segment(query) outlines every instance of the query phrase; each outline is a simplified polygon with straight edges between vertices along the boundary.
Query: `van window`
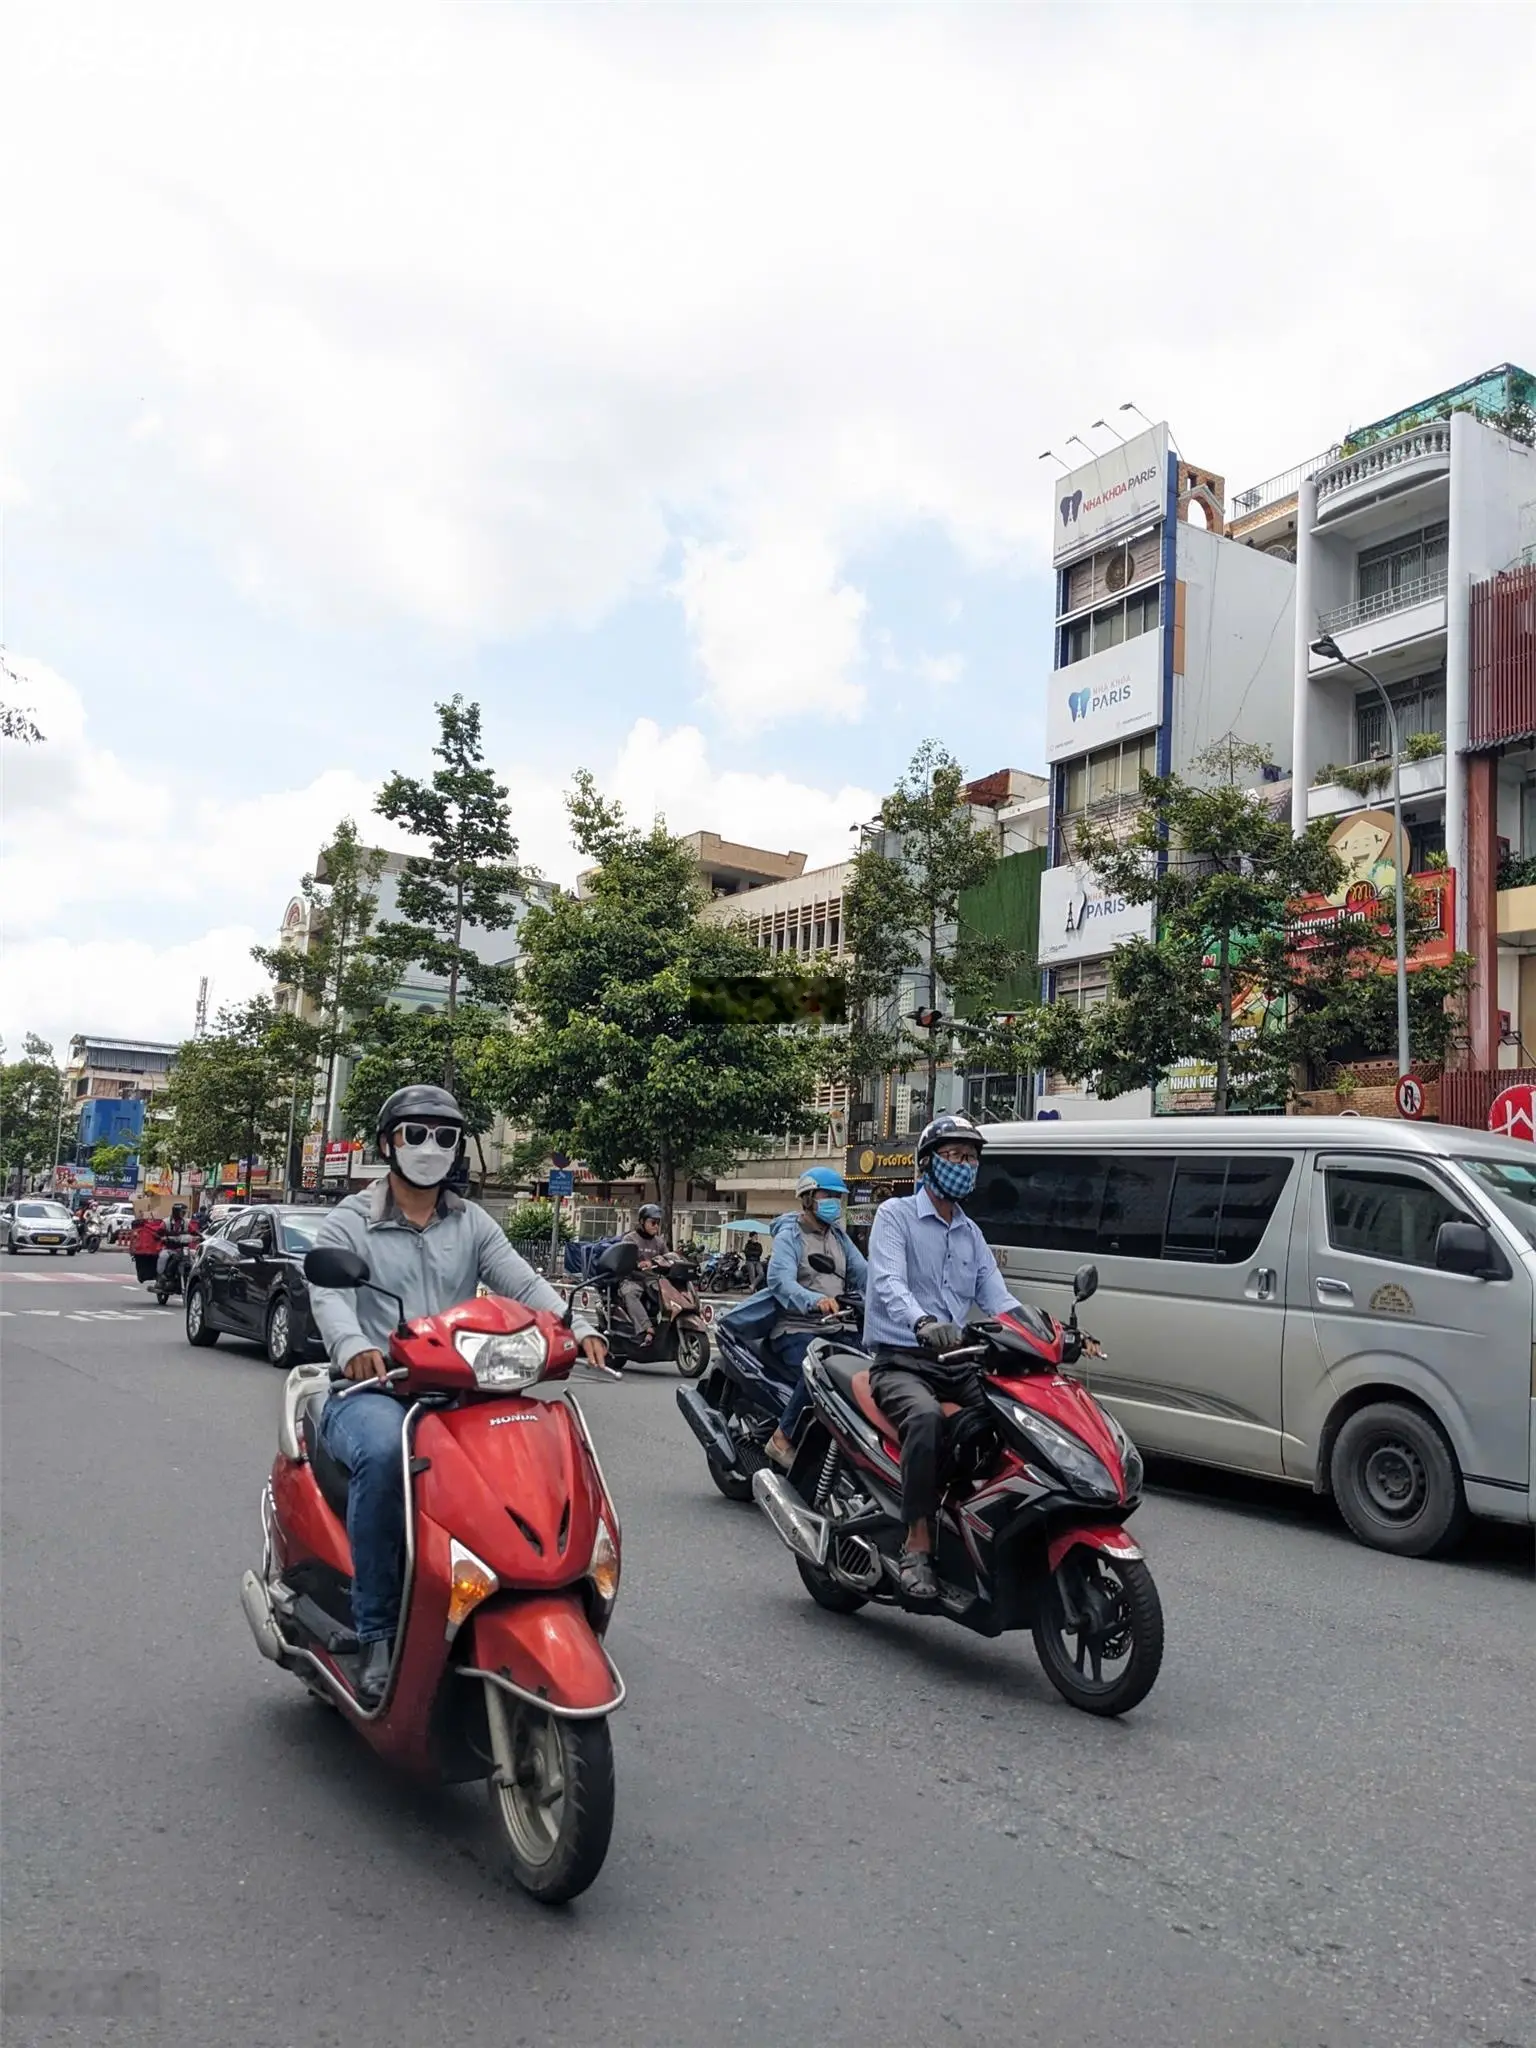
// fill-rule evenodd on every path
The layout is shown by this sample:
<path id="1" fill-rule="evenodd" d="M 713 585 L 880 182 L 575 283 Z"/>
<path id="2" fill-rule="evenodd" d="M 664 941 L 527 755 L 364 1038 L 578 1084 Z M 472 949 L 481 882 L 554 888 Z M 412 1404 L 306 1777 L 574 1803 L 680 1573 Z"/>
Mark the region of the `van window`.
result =
<path id="1" fill-rule="evenodd" d="M 1163 1156 L 1138 1153 L 1102 1156 L 1061 1154 L 983 1158 L 977 1189 L 968 1209 L 990 1243 L 1118 1257 L 1186 1260 L 1235 1265 L 1252 1261 L 1293 1167 L 1291 1157 Z"/>
<path id="2" fill-rule="evenodd" d="M 1390 1262 L 1433 1267 L 1436 1235 L 1442 1222 L 1469 1220 L 1444 1194 L 1418 1178 L 1380 1168 L 1328 1168 L 1326 1175 L 1328 1234 L 1333 1249 Z"/>

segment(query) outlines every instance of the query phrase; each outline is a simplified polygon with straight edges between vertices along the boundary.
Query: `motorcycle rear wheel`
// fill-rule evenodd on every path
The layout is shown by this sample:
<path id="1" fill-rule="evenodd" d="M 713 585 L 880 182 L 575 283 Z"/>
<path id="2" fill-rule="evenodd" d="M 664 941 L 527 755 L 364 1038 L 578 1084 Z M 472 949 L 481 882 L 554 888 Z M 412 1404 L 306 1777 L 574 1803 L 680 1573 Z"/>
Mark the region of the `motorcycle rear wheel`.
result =
<path id="1" fill-rule="evenodd" d="M 710 1344 L 707 1332 L 678 1329 L 676 1337 L 676 1364 L 680 1376 L 689 1379 L 697 1379 L 707 1367 L 710 1359 Z"/>
<path id="2" fill-rule="evenodd" d="M 1163 1614 L 1155 1583 L 1143 1560 L 1116 1558 L 1078 1548 L 1065 1557 L 1045 1590 L 1032 1630 L 1036 1651 L 1049 1679 L 1064 1699 L 1081 1710 L 1099 1716 L 1117 1716 L 1134 1708 L 1148 1695 L 1159 1673 L 1164 1647 Z M 1094 1619 L 1076 1628 L 1066 1618 L 1068 1597 L 1077 1612 L 1090 1611 Z M 1105 1663 L 1111 1660 L 1117 1667 L 1106 1677 Z"/>
<path id="3" fill-rule="evenodd" d="M 487 1682 L 487 1711 L 493 1718 L 501 1711 L 512 1764 L 508 1780 L 498 1772 L 489 1782 L 490 1797 L 509 1846 L 514 1876 L 522 1888 L 542 1903 L 560 1904 L 581 1894 L 596 1879 L 607 1854 L 614 1820 L 615 1788 L 611 1737 L 606 1720 L 574 1720 L 545 1713 L 507 1696 Z"/>

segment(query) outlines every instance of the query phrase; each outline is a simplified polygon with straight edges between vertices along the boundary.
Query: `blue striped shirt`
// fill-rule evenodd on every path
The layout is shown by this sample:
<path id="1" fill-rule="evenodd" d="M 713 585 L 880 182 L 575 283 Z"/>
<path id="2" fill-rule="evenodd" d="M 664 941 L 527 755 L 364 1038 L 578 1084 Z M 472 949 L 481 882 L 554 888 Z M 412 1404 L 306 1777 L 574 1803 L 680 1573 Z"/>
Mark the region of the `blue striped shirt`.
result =
<path id="1" fill-rule="evenodd" d="M 916 1322 L 927 1317 L 962 1325 L 973 1307 L 991 1317 L 1012 1305 L 1011 1293 L 979 1228 L 957 1205 L 947 1225 L 923 1186 L 915 1196 L 888 1200 L 876 1212 L 869 1243 L 867 1295 L 863 1333 L 864 1345 L 914 1349 Z"/>

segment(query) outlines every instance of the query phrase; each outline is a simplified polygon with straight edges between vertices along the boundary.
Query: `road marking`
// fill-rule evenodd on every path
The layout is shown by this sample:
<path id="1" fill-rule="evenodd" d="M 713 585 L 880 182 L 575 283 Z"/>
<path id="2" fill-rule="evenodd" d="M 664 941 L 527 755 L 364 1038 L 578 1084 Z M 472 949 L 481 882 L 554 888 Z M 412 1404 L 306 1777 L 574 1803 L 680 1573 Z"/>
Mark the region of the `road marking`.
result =
<path id="1" fill-rule="evenodd" d="M 146 1319 L 147 1311 L 130 1311 L 106 1308 L 98 1310 L 84 1310 L 68 1312 L 52 1311 L 25 1311 L 32 1314 L 66 1314 L 66 1319 L 78 1321 L 112 1321 L 116 1322 Z"/>
<path id="2" fill-rule="evenodd" d="M 15 1312 L 19 1314 L 35 1317 L 48 1317 L 57 1318 L 63 1315 L 63 1311 L 56 1309 L 30 1309 Z"/>
<path id="3" fill-rule="evenodd" d="M 0 1275 L 0 1281 L 11 1284 L 100 1285 L 134 1287 L 140 1284 L 132 1276 L 121 1274 L 100 1274 L 68 1272 L 20 1272 L 6 1268 Z"/>

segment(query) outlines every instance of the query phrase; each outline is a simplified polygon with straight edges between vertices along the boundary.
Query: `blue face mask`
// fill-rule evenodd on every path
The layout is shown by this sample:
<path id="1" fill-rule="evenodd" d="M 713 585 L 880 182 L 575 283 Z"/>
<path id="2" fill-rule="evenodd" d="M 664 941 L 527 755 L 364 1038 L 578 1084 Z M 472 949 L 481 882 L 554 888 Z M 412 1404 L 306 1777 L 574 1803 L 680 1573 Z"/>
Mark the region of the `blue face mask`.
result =
<path id="1" fill-rule="evenodd" d="M 815 1203 L 815 1214 L 822 1223 L 831 1224 L 838 1222 L 841 1212 L 841 1204 L 836 1198 L 822 1198 Z"/>
<path id="2" fill-rule="evenodd" d="M 975 1161 L 955 1162 L 936 1156 L 929 1161 L 924 1176 L 933 1190 L 946 1199 L 953 1201 L 962 1201 L 974 1191 L 978 1175 L 978 1166 Z"/>

